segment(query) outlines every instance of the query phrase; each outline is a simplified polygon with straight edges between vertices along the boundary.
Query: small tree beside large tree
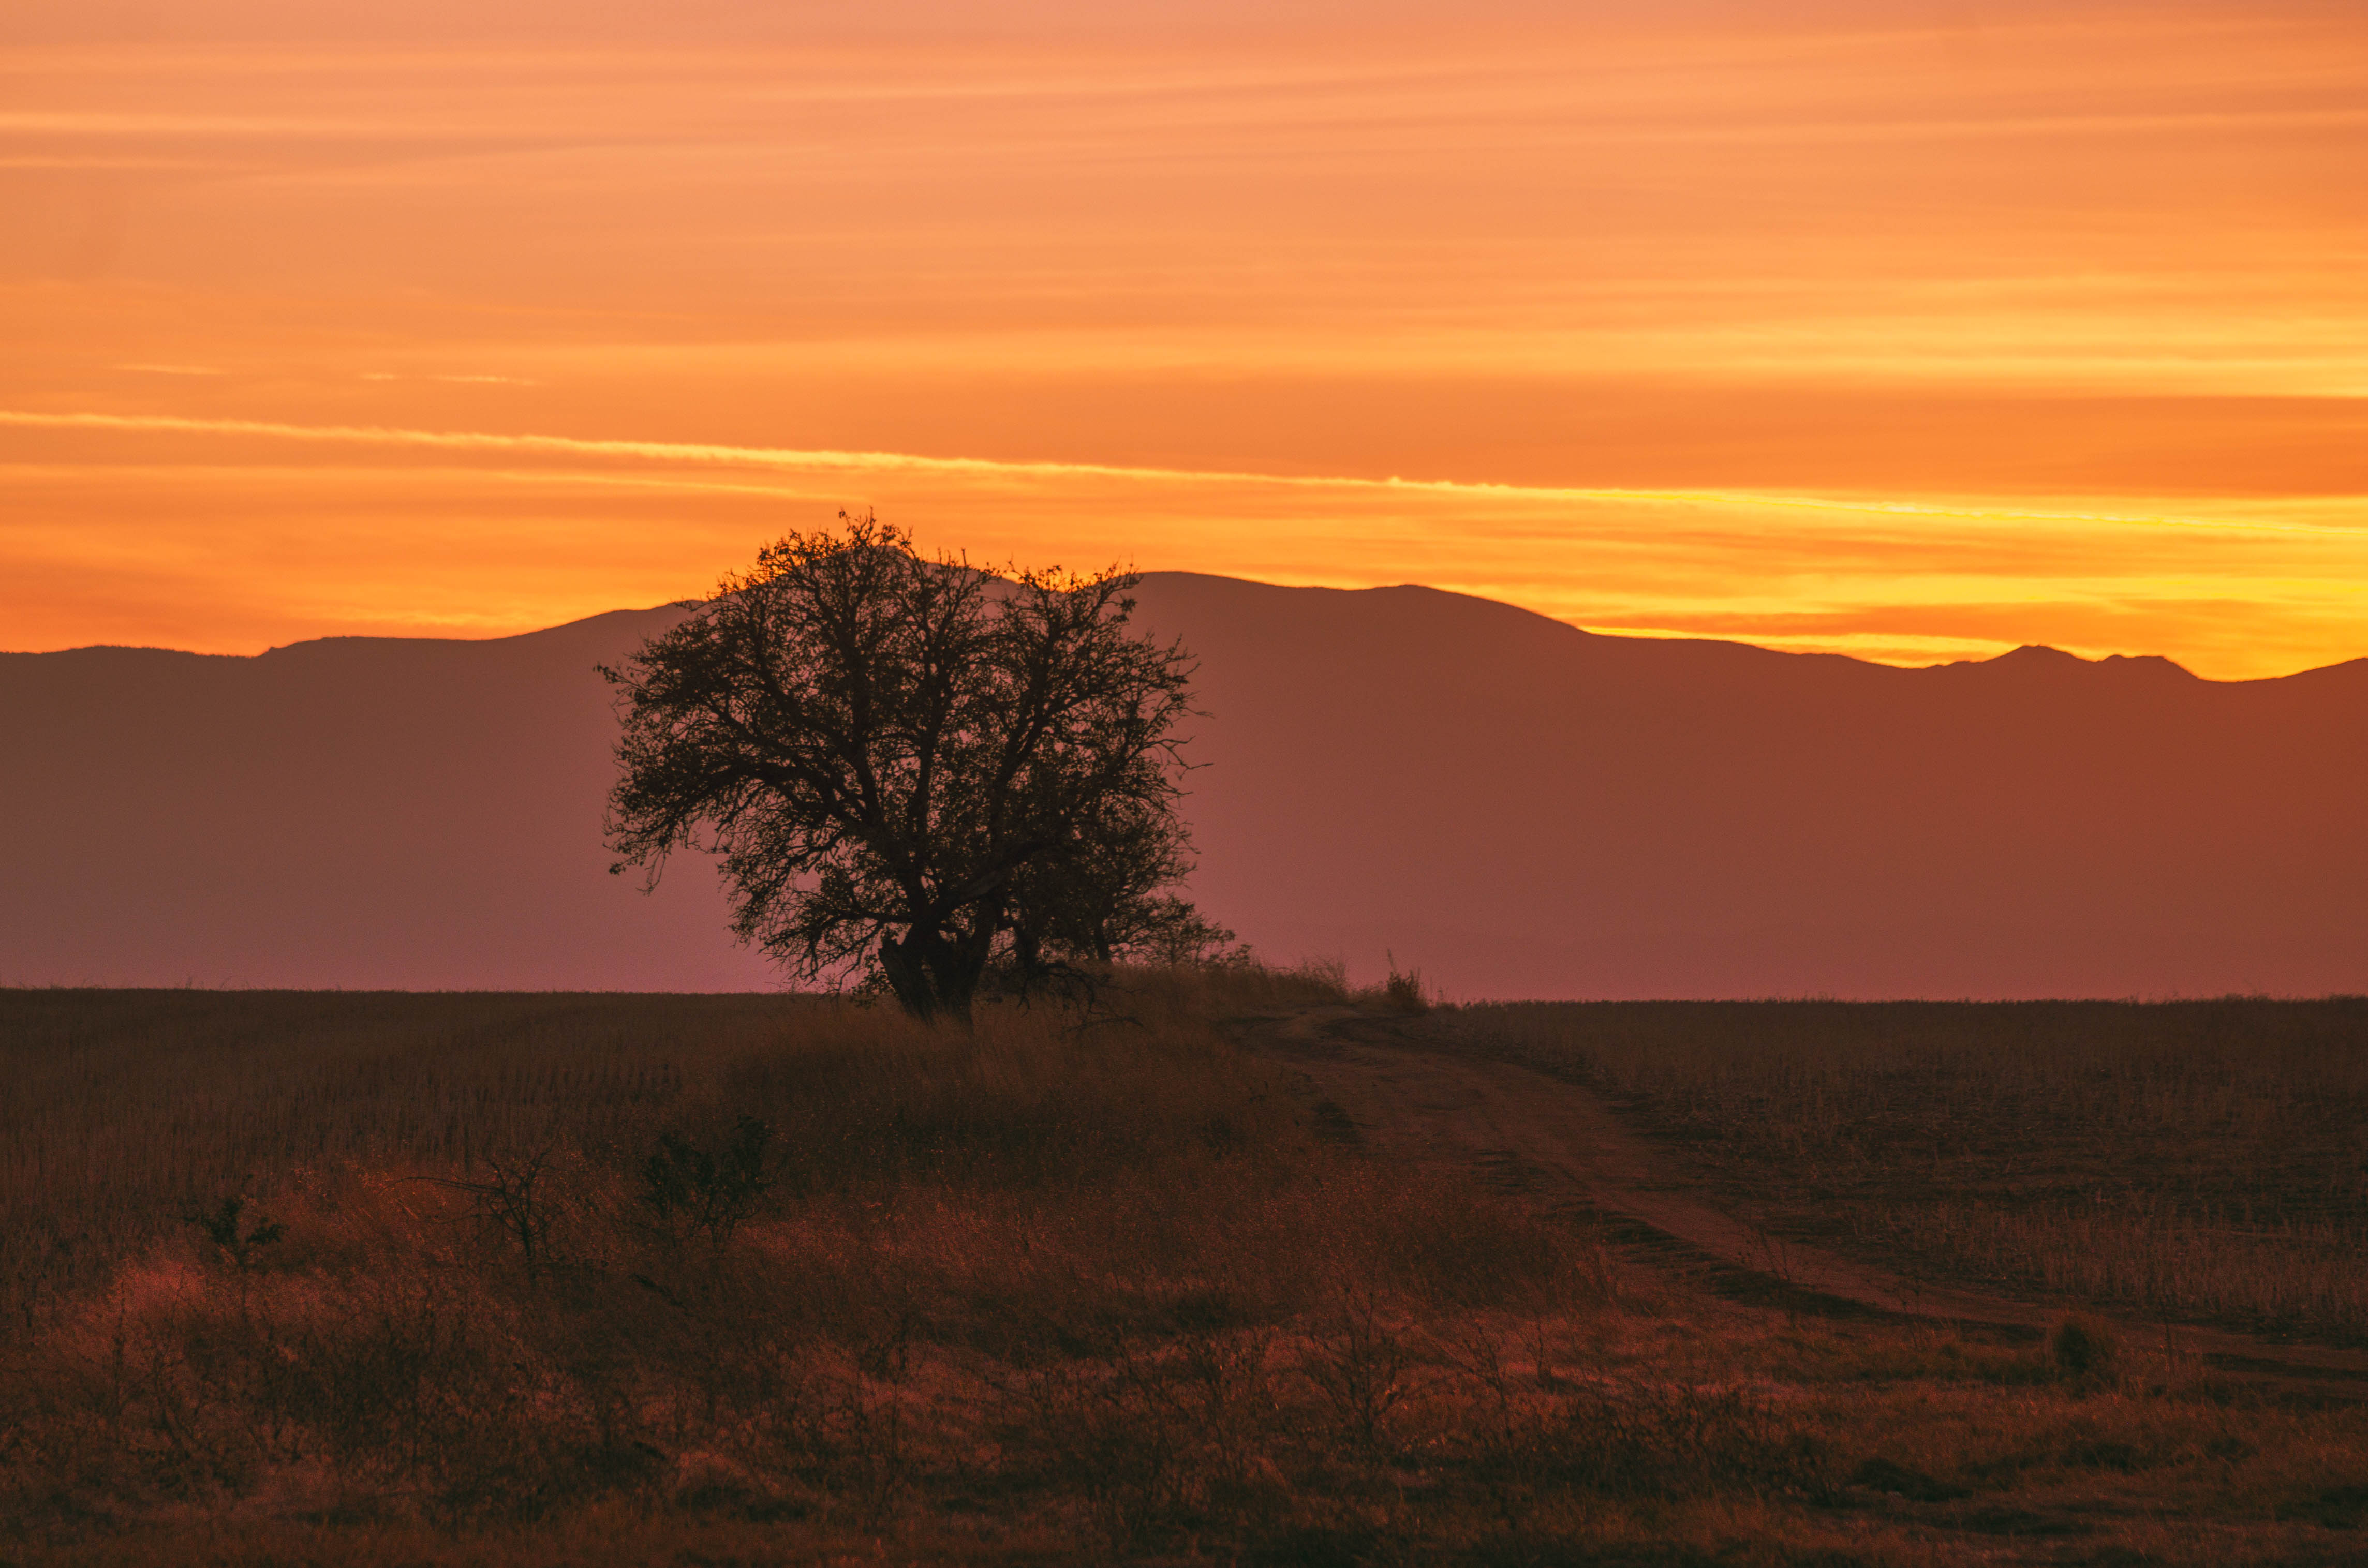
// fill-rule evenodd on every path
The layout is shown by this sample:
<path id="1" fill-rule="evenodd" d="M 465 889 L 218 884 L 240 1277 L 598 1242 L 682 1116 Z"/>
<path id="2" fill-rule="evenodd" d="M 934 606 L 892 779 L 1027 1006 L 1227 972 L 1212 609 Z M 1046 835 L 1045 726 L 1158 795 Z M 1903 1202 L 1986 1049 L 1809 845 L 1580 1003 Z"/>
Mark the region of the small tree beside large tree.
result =
<path id="1" fill-rule="evenodd" d="M 608 827 L 619 870 L 643 866 L 653 881 L 677 848 L 717 853 L 732 890 L 735 932 L 809 979 L 867 974 L 916 1017 L 968 1018 L 981 983 L 998 968 L 1030 986 L 1078 963 L 1142 956 L 1172 960 L 1231 940 L 1172 891 L 1190 867 L 1188 832 L 1178 817 L 1180 722 L 1190 715 L 1192 662 L 1182 648 L 1133 633 L 1133 574 L 987 573 L 919 554 L 908 535 L 874 518 L 842 516 L 840 531 L 788 536 L 607 677 L 620 690 L 621 776 L 610 797 Z"/>

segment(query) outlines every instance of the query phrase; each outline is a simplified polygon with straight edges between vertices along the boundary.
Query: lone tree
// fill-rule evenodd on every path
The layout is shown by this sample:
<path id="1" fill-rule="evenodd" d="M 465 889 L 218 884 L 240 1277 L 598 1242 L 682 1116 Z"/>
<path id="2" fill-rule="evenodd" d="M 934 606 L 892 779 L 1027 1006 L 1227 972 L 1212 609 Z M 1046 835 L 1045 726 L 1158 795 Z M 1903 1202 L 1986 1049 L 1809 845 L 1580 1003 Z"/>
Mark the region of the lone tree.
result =
<path id="1" fill-rule="evenodd" d="M 1179 722 L 1191 713 L 1189 655 L 1129 632 L 1134 574 L 1031 572 L 999 577 L 918 553 L 908 535 L 872 517 L 840 516 L 841 532 L 791 535 L 760 551 L 753 571 L 726 577 L 715 597 L 605 676 L 620 691 L 620 779 L 609 799 L 608 828 L 618 870 L 643 866 L 652 882 L 677 847 L 717 853 L 734 892 L 734 931 L 810 979 L 866 972 L 916 1017 L 967 1018 L 983 979 L 1002 965 L 1027 988 L 1082 960 L 1144 955 L 1172 960 L 1232 939 L 1167 890 L 1190 869 L 1189 836 L 1178 817 Z"/>

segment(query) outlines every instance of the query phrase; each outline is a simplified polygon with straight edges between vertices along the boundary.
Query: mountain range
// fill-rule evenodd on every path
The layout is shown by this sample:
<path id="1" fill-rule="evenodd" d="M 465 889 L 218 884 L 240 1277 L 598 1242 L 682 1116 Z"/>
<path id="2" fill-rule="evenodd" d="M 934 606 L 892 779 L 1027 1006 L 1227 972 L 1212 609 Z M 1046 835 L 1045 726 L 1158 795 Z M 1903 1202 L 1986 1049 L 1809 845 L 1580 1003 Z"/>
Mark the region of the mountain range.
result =
<path id="1" fill-rule="evenodd" d="M 2368 991 L 2368 658 L 2268 681 L 2208 682 L 2161 658 L 2083 659 L 2045 648 L 1917 670 L 1722 642 L 1606 637 L 1487 600 L 1412 586 L 1345 592 L 1155 572 L 1139 587 L 1138 622 L 1198 655 L 1201 708 L 1187 806 L 1201 857 L 1192 896 L 1273 960 L 1338 957 L 1369 979 L 1392 957 L 1454 997 L 2104 996 Z M 600 824 L 616 721 L 596 664 L 617 661 L 682 612 L 661 607 L 490 641 L 328 638 L 242 658 L 115 647 L 0 655 L 0 983 L 462 989 L 745 989 L 782 983 L 759 956 L 734 945 L 711 866 L 678 858 L 655 893 L 608 873 Z"/>

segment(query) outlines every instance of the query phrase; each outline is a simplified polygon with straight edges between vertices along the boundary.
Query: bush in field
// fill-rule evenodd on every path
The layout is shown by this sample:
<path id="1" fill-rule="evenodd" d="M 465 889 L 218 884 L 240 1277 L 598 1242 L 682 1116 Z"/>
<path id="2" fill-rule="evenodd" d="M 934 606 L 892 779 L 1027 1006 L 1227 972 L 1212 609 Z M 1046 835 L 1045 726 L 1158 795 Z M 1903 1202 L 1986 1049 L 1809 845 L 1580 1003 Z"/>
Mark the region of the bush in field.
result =
<path id="1" fill-rule="evenodd" d="M 711 1153 L 677 1133 L 662 1134 L 658 1147 L 643 1165 L 643 1199 L 677 1237 L 702 1233 L 715 1250 L 723 1247 L 773 1184 L 767 1173 L 766 1153 L 772 1135 L 770 1126 L 759 1118 L 742 1116 L 722 1152 Z"/>
<path id="2" fill-rule="evenodd" d="M 241 1272 L 248 1271 L 259 1263 L 256 1249 L 279 1241 L 286 1232 L 282 1223 L 258 1216 L 252 1224 L 245 1223 L 245 1199 L 234 1195 L 222 1198 L 212 1210 L 198 1210 L 185 1216 L 185 1221 L 199 1230 L 215 1248 Z"/>
<path id="3" fill-rule="evenodd" d="M 529 1283 L 537 1279 L 550 1260 L 552 1235 L 561 1221 L 563 1206 L 554 1178 L 566 1155 L 553 1144 L 546 1142 L 535 1148 L 507 1153 L 482 1152 L 478 1157 L 484 1175 L 468 1178 L 417 1176 L 405 1179 L 467 1195 L 475 1218 L 484 1230 L 504 1236 L 518 1248 Z"/>
<path id="4" fill-rule="evenodd" d="M 1389 960 L 1389 971 L 1383 990 L 1383 1000 L 1392 1009 L 1417 1017 L 1429 1011 L 1429 1003 L 1425 994 L 1419 971 L 1410 970 L 1402 971 L 1396 967 L 1393 954 Z"/>
<path id="5" fill-rule="evenodd" d="M 2066 1315 L 2054 1325 L 2048 1336 L 2048 1351 L 2055 1367 L 2067 1377 L 2082 1379 L 2103 1379 L 2112 1374 L 2119 1358 L 2118 1339 L 2111 1326 L 2094 1318 L 2078 1313 Z"/>

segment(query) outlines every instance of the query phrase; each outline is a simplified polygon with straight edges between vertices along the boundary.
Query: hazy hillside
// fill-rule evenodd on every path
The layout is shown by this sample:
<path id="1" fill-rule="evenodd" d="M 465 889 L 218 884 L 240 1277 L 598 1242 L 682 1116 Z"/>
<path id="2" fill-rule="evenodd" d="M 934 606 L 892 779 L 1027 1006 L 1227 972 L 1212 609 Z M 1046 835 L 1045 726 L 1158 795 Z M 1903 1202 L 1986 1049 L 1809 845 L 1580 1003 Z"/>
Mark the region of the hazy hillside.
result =
<path id="1" fill-rule="evenodd" d="M 1918 672 L 1726 644 L 1600 638 L 1497 604 L 1415 588 L 1343 593 L 1159 573 L 1141 591 L 1144 619 L 1199 652 L 1205 708 L 1190 808 L 1202 850 L 1201 902 L 1275 958 L 1335 953 L 1370 972 L 1388 947 L 1459 994 L 1476 995 L 1977 995 L 2368 991 L 2368 659 L 2271 682 L 2204 683 L 2159 660 L 2083 661 L 2045 650 Z M 592 664 L 621 655 L 673 612 L 621 612 L 495 642 L 336 639 L 237 659 L 118 648 L 0 656 L 10 744 L 0 755 L 0 983 L 211 983 L 415 987 L 715 988 L 768 984 L 768 969 L 730 943 L 709 869 L 682 860 L 655 898 L 606 873 L 598 827 L 612 719 Z"/>

